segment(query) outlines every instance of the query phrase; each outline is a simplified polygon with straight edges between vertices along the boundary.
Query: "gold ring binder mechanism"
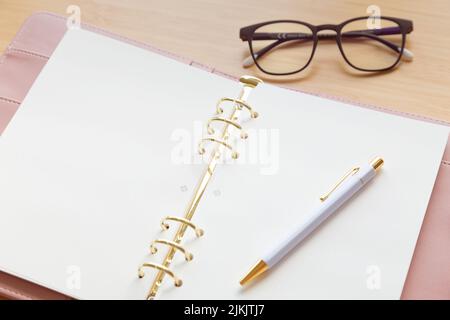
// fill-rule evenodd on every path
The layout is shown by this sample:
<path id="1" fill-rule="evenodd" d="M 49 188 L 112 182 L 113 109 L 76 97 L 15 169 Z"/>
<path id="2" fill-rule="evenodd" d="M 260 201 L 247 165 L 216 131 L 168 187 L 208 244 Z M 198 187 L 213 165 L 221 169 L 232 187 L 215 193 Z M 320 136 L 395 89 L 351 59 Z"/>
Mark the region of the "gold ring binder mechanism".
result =
<path id="1" fill-rule="evenodd" d="M 168 221 L 174 221 L 180 224 L 172 241 L 161 239 L 154 240 L 150 246 L 150 253 L 155 254 L 158 250 L 156 245 L 166 245 L 169 249 L 162 263 L 161 264 L 151 263 L 145 263 L 139 268 L 138 273 L 139 278 L 143 278 L 145 274 L 143 270 L 146 267 L 152 268 L 158 271 L 149 292 L 147 296 L 148 300 L 154 299 L 163 280 L 166 274 L 174 279 L 174 285 L 178 287 L 182 285 L 182 280 L 176 276 L 174 272 L 168 268 L 173 259 L 176 252 L 179 251 L 183 253 L 187 262 L 193 259 L 193 255 L 189 252 L 180 244 L 186 231 L 189 227 L 193 229 L 197 237 L 201 237 L 205 232 L 190 221 L 193 216 L 218 163 L 224 149 L 228 149 L 231 153 L 232 158 L 236 159 L 240 156 L 227 141 L 230 136 L 230 128 L 234 128 L 239 130 L 241 139 L 246 139 L 248 136 L 239 122 L 239 115 L 244 108 L 249 114 L 251 118 L 257 118 L 258 114 L 251 107 L 246 101 L 251 91 L 262 81 L 257 78 L 249 76 L 243 76 L 239 79 L 242 86 L 241 93 L 237 99 L 227 98 L 223 98 L 218 101 L 216 108 L 216 115 L 207 122 L 207 132 L 210 136 L 206 137 L 199 142 L 199 154 L 206 154 L 205 143 L 214 143 L 215 147 L 212 152 L 210 160 L 205 171 L 200 180 L 188 205 L 184 217 L 167 216 L 162 220 L 161 225 L 163 230 L 169 229 Z M 224 117 L 224 110 L 222 107 L 225 102 L 233 106 L 229 117 Z M 217 131 L 212 127 L 215 122 L 224 124 L 219 136 L 213 136 Z"/>

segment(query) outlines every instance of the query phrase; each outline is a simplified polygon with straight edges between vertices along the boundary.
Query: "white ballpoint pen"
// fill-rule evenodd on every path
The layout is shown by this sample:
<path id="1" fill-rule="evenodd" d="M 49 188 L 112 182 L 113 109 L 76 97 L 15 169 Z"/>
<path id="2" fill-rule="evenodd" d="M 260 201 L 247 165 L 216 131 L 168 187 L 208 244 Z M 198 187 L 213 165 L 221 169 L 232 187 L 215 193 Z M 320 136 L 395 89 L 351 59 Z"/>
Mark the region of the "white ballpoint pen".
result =
<path id="1" fill-rule="evenodd" d="M 240 282 L 241 285 L 245 285 L 275 265 L 323 222 L 365 185 L 376 176 L 376 172 L 380 169 L 384 162 L 382 158 L 377 157 L 368 164 L 353 168 L 345 175 L 340 180 L 328 193 L 320 198 L 322 202 L 307 219 L 296 228 L 281 242 L 265 254 L 252 268 Z"/>

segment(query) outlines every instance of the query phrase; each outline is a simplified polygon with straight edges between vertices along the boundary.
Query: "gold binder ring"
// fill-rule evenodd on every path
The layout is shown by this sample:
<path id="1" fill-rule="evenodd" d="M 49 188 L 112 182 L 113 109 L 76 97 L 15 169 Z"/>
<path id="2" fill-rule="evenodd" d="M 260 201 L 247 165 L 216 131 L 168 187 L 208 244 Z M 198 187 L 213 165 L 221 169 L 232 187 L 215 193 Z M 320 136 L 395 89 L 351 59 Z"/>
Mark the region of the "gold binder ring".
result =
<path id="1" fill-rule="evenodd" d="M 249 104 L 244 101 L 240 99 L 227 98 L 225 97 L 219 100 L 216 106 L 216 113 L 218 114 L 222 114 L 223 112 L 223 108 L 221 108 L 221 104 L 224 102 L 232 102 L 236 104 L 238 109 L 240 110 L 244 107 L 249 111 L 251 118 L 256 118 L 260 115 L 255 111 L 253 111 L 253 110 Z"/>
<path id="2" fill-rule="evenodd" d="M 170 220 L 174 221 L 179 222 L 190 227 L 194 230 L 197 237 L 200 237 L 204 235 L 204 230 L 198 227 L 193 223 L 189 220 L 184 218 L 173 216 L 168 216 L 164 218 L 161 223 L 161 226 L 163 230 L 168 230 L 170 226 L 169 225 L 166 221 Z"/>
<path id="3" fill-rule="evenodd" d="M 245 139 L 249 136 L 248 135 L 247 133 L 243 131 L 242 126 L 236 122 L 229 119 L 218 117 L 214 117 L 209 120 L 207 124 L 207 130 L 208 134 L 213 135 L 215 132 L 214 128 L 212 126 L 212 122 L 223 122 L 225 123 L 233 126 L 241 131 L 240 137 L 243 139 Z"/>
<path id="4" fill-rule="evenodd" d="M 187 251 L 184 247 L 177 243 L 176 242 L 163 239 L 156 239 L 158 240 L 154 240 L 150 246 L 150 251 L 152 254 L 156 254 L 158 250 L 155 244 L 160 243 L 160 244 L 164 244 L 174 248 L 182 252 L 185 256 L 185 260 L 190 262 L 193 258 L 193 254 Z"/>
<path id="5" fill-rule="evenodd" d="M 204 143 L 210 141 L 210 142 L 214 142 L 220 144 L 229 149 L 232 153 L 232 157 L 233 159 L 237 159 L 239 157 L 239 153 L 235 151 L 234 151 L 233 147 L 224 141 L 222 140 L 211 137 L 207 137 L 202 139 L 199 144 L 199 154 L 203 155 L 206 151 L 204 147 L 203 146 Z"/>
<path id="6" fill-rule="evenodd" d="M 153 263 L 143 263 L 141 267 L 138 270 L 138 274 L 139 278 L 143 278 L 145 275 L 143 268 L 146 267 L 154 268 L 163 272 L 173 278 L 175 287 L 181 287 L 183 283 L 181 279 L 175 276 L 175 274 L 168 268 L 162 265 Z"/>

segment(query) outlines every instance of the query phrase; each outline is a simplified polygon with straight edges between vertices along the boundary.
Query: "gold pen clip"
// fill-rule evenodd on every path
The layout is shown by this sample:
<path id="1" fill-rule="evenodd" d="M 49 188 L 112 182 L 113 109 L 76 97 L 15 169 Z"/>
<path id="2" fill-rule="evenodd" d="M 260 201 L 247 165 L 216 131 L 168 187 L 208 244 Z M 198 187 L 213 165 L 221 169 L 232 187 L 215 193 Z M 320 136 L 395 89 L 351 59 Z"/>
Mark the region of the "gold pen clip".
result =
<path id="1" fill-rule="evenodd" d="M 322 202 L 326 200 L 344 181 L 350 176 L 355 174 L 359 171 L 360 167 L 353 167 L 350 171 L 345 174 L 332 188 L 329 192 L 324 195 L 320 197 L 320 199 Z"/>

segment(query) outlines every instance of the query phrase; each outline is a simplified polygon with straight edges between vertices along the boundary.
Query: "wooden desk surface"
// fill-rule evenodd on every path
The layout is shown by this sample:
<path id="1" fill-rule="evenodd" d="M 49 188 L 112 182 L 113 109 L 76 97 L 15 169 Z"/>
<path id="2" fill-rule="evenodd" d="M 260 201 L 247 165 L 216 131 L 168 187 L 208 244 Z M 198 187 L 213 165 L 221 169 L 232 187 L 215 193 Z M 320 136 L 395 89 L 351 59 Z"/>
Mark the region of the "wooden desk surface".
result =
<path id="1" fill-rule="evenodd" d="M 187 57 L 233 75 L 251 74 L 265 78 L 260 72 L 254 69 L 242 69 L 241 64 L 242 58 L 248 55 L 248 46 L 238 38 L 239 27 L 267 20 L 289 18 L 306 21 L 313 24 L 338 23 L 353 17 L 366 15 L 366 8 L 375 1 L 351 0 L 342 1 L 324 0 L 319 1 L 307 0 L 249 0 L 243 1 L 228 0 L 126 0 L 0 0 L 0 52 L 5 49 L 25 19 L 35 11 L 50 11 L 65 15 L 67 6 L 74 4 L 81 8 L 81 17 L 83 21 Z M 379 0 L 374 3 L 380 7 L 382 15 L 413 19 L 415 30 L 408 36 L 407 47 L 415 53 L 414 62 L 405 62 L 392 72 L 374 75 L 358 75 L 351 72 L 346 67 L 335 43 L 320 43 L 311 66 L 297 78 L 291 79 L 280 77 L 275 79 L 280 85 L 297 88 L 311 92 L 320 92 L 361 102 L 387 107 L 443 120 L 450 121 L 450 0 L 399 0 L 393 1 Z"/>

